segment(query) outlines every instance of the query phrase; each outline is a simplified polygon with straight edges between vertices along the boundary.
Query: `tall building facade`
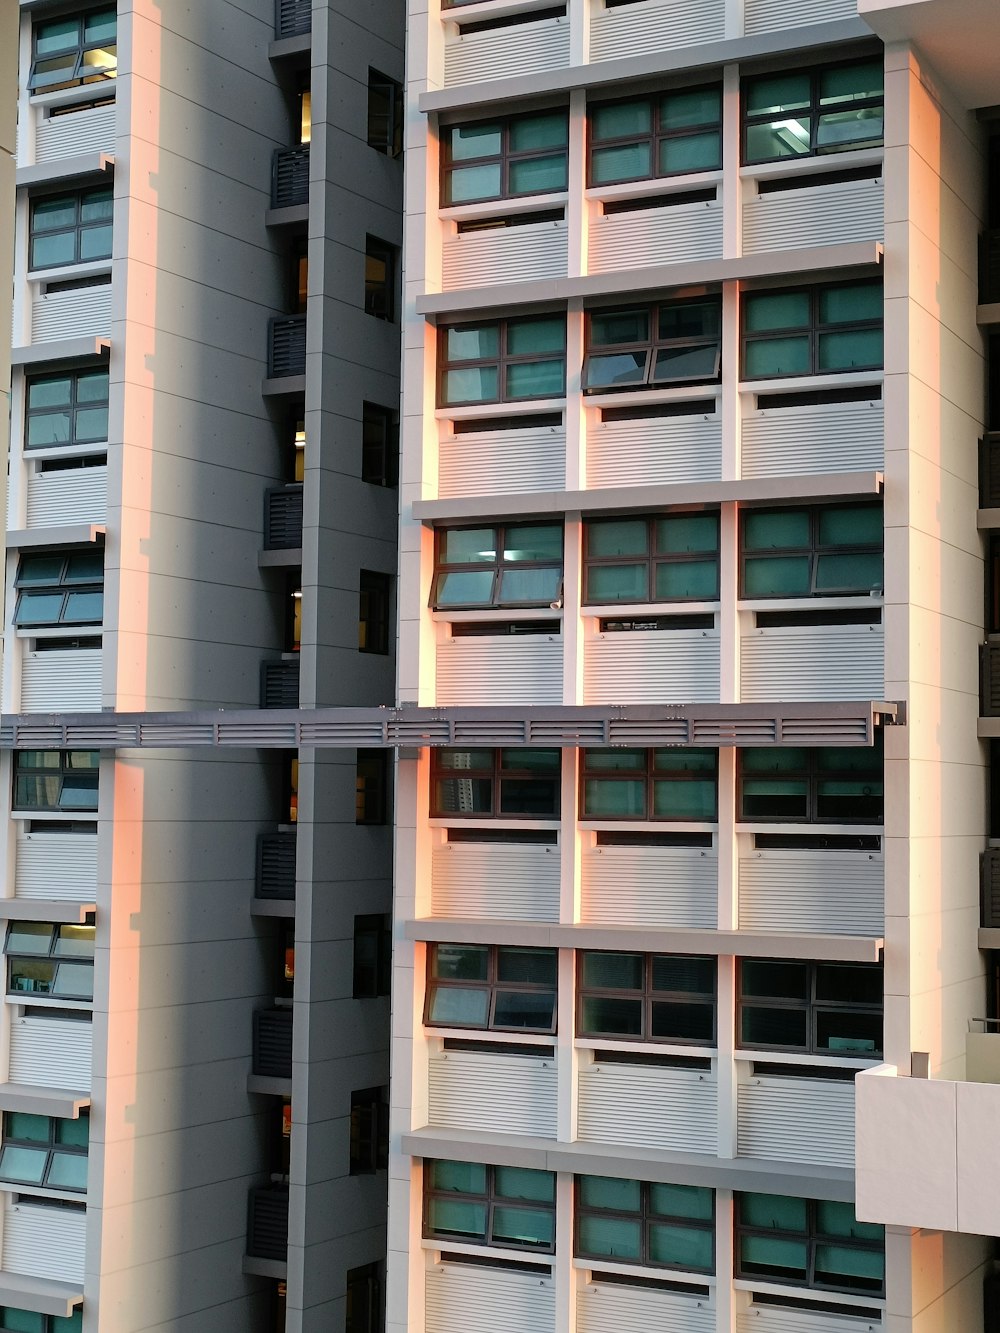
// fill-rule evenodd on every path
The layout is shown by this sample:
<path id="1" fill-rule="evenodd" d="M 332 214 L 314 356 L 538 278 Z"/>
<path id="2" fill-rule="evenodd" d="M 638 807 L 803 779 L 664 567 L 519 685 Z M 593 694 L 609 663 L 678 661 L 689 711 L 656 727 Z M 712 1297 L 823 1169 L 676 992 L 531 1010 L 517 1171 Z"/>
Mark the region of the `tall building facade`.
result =
<path id="1" fill-rule="evenodd" d="M 388 1327 L 395 1333 L 610 1333 L 661 1328 L 686 1333 L 965 1333 L 983 1326 L 983 1292 L 1000 1226 L 987 1068 L 995 1031 L 965 1063 L 969 1021 L 997 1018 L 993 936 L 980 933 L 980 863 L 998 827 L 987 809 L 992 703 L 980 697 L 980 646 L 996 618 L 984 619 L 984 543 L 1000 512 L 979 486 L 995 281 L 979 295 L 979 235 L 998 225 L 988 109 L 1000 104 L 996 6 L 929 0 L 742 0 L 412 0 L 409 18 L 399 697 L 452 719 L 438 745 L 400 753 L 397 799 Z"/>

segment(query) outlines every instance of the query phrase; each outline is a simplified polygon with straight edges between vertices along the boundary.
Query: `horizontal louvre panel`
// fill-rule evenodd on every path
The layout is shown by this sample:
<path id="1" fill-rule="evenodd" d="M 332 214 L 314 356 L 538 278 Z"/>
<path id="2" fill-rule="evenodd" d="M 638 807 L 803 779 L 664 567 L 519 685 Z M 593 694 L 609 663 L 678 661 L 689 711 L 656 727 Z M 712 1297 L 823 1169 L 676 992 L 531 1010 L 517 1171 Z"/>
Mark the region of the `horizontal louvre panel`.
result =
<path id="1" fill-rule="evenodd" d="M 9 1205 L 3 1215 L 2 1263 L 4 1271 L 76 1284 L 82 1284 L 85 1264 L 86 1214 L 83 1210 L 33 1206 L 23 1202 Z"/>
<path id="2" fill-rule="evenodd" d="M 577 1333 L 698 1333 L 716 1333 L 716 1315 L 707 1298 L 660 1290 L 654 1290 L 615 1284 L 595 1282 L 579 1290 L 577 1301 Z"/>
<path id="3" fill-rule="evenodd" d="M 553 1333 L 555 1326 L 555 1294 L 553 1280 L 537 1274 L 473 1266 L 444 1264 L 427 1269 L 425 1288 L 425 1333 Z"/>
<path id="4" fill-rule="evenodd" d="M 105 523 L 107 510 L 107 467 L 89 467 L 37 473 L 29 479 L 27 489 L 27 524 L 29 528 L 55 526 L 72 523 Z"/>
<path id="5" fill-rule="evenodd" d="M 694 416 L 596 423 L 587 433 L 587 468 L 588 486 L 593 487 L 713 480 L 721 478 L 721 420 L 716 417 Z"/>
<path id="6" fill-rule="evenodd" d="M 300 688 L 300 664 L 297 659 L 293 661 L 266 662 L 261 665 L 261 678 L 260 705 L 262 709 L 298 708 Z"/>
<path id="7" fill-rule="evenodd" d="M 265 493 L 264 522 L 264 548 L 268 550 L 301 548 L 302 542 L 303 520 L 303 485 L 296 484 L 268 489 Z"/>
<path id="8" fill-rule="evenodd" d="M 114 153 L 116 126 L 116 106 L 112 105 L 89 108 L 40 120 L 35 134 L 35 162 L 41 164 L 92 152 Z"/>
<path id="9" fill-rule="evenodd" d="M 566 221 L 551 222 L 460 234 L 445 239 L 442 256 L 443 290 L 450 290 L 532 279 L 565 277 L 567 273 L 568 242 Z"/>
<path id="10" fill-rule="evenodd" d="M 257 1188 L 250 1192 L 247 1249 L 248 1255 L 282 1262 L 287 1260 L 289 1196 L 288 1188 Z"/>
<path id="11" fill-rule="evenodd" d="M 258 836 L 257 851 L 256 892 L 258 897 L 269 899 L 294 900 L 295 896 L 297 842 L 295 833 L 269 833 Z"/>
<path id="12" fill-rule="evenodd" d="M 582 1142 L 635 1145 L 673 1151 L 716 1153 L 717 1094 L 715 1074 L 693 1070 L 597 1062 L 579 1069 L 578 1137 Z"/>
<path id="13" fill-rule="evenodd" d="M 255 1011 L 253 1015 L 253 1073 L 264 1077 L 291 1078 L 292 1066 L 293 1016 L 291 1009 Z"/>
<path id="14" fill-rule="evenodd" d="M 857 0 L 746 0 L 744 15 L 744 29 L 747 36 L 782 29 L 857 17 Z"/>
<path id="15" fill-rule="evenodd" d="M 804 1310 L 780 1309 L 763 1306 L 752 1306 L 749 1312 L 737 1314 L 736 1333 L 872 1333 L 883 1328 L 883 1324 L 877 1315 L 869 1319 L 819 1313 L 811 1313 Z"/>
<path id="16" fill-rule="evenodd" d="M 793 475 L 807 475 L 882 468 L 884 461 L 884 426 L 882 402 L 874 400 L 866 403 L 841 403 L 815 407 L 766 409 L 744 419 L 742 425 L 742 474 L 744 478 Z"/>
<path id="17" fill-rule="evenodd" d="M 439 494 L 440 498 L 533 491 L 559 490 L 565 485 L 566 436 L 564 426 L 547 428 L 474 432 L 445 438 L 441 443 L 439 455 Z"/>
<path id="18" fill-rule="evenodd" d="M 269 326 L 268 374 L 271 378 L 305 374 L 306 349 L 306 315 L 270 319 Z"/>
<path id="19" fill-rule="evenodd" d="M 101 710 L 102 686 L 102 653 L 100 649 L 70 649 L 62 651 L 33 652 L 25 654 L 22 669 L 21 692 L 21 712 L 97 712 Z M 58 835 L 61 842 L 65 835 Z"/>
<path id="20" fill-rule="evenodd" d="M 717 928 L 717 853 L 712 849 L 622 846 L 589 848 L 582 855 L 582 921 L 590 925 L 619 925 L 623 920 L 638 926 L 665 926 Z"/>
<path id="21" fill-rule="evenodd" d="M 884 638 L 882 625 L 841 625 L 770 628 L 756 629 L 743 636 L 741 647 L 741 697 L 744 702 L 878 699 L 884 695 Z"/>
<path id="22" fill-rule="evenodd" d="M 880 936 L 884 933 L 884 862 L 881 856 L 862 852 L 824 850 L 800 851 L 775 849 L 758 851 L 739 861 L 739 921 L 741 930 L 773 930 Z"/>
<path id="23" fill-rule="evenodd" d="M 91 1022 L 22 1016 L 11 1020 L 11 1036 L 9 1078 L 11 1082 L 44 1087 L 58 1087 L 89 1092 L 91 1083 L 92 1027 Z"/>
<path id="24" fill-rule="evenodd" d="M 673 0 L 644 0 L 644 2 L 611 9 L 596 8 L 591 22 L 590 59 L 594 62 L 686 47 L 723 38 L 725 25 L 725 0 L 687 0 L 682 5 Z"/>
<path id="25" fill-rule="evenodd" d="M 722 207 L 717 201 L 598 216 L 591 222 L 589 238 L 589 268 L 592 273 L 632 269 L 644 266 L 700 259 L 720 258 L 722 254 Z"/>
<path id="26" fill-rule="evenodd" d="M 294 206 L 308 202 L 310 165 L 309 144 L 289 149 L 277 150 L 274 155 L 272 173 L 272 207 L 277 208 Z"/>
<path id="27" fill-rule="evenodd" d="M 32 303 L 32 342 L 37 343 L 93 335 L 109 335 L 111 320 L 111 284 L 38 295 Z"/>
<path id="28" fill-rule="evenodd" d="M 444 87 L 449 87 L 566 67 L 569 63 L 570 45 L 570 28 L 568 16 L 453 37 L 446 41 Z"/>
<path id="29" fill-rule="evenodd" d="M 509 1056 L 483 1053 L 446 1051 L 431 1057 L 429 1068 L 429 1123 L 434 1126 L 554 1138 L 556 1134 L 557 1077 L 554 1058 Z"/>
<path id="30" fill-rule="evenodd" d="M 19 899 L 50 899 L 89 902 L 95 902 L 97 889 L 97 835 L 76 833 L 36 833 L 18 837 L 16 849 L 15 896 Z"/>
<path id="31" fill-rule="evenodd" d="M 311 32 L 312 0 L 277 0 L 275 25 L 276 35 L 279 39 L 302 35 Z"/>
<path id="32" fill-rule="evenodd" d="M 503 636 L 474 636 L 442 639 L 438 644 L 436 699 L 437 705 L 476 705 L 487 699 L 492 705 L 515 704 L 529 701 L 534 704 L 562 703 L 563 652 L 561 635 L 533 635 L 517 636 L 508 634 Z"/>
<path id="33" fill-rule="evenodd" d="M 587 639 L 585 653 L 585 703 L 590 704 L 613 703 L 656 703 L 719 702 L 720 640 L 716 630 L 674 631 L 631 631 L 600 634 Z"/>
<path id="34" fill-rule="evenodd" d="M 558 847 L 489 843 L 456 843 L 435 848 L 432 859 L 432 914 L 436 917 L 557 921 L 559 905 L 560 856 Z"/>
<path id="35" fill-rule="evenodd" d="M 738 1152 L 739 1156 L 852 1168 L 854 1164 L 854 1081 L 842 1083 L 830 1080 L 786 1077 L 755 1078 L 738 1086 Z"/>
<path id="36" fill-rule="evenodd" d="M 881 180 L 860 180 L 828 185 L 769 192 L 748 200 L 743 209 L 743 254 L 871 239 L 883 240 L 883 188 Z"/>

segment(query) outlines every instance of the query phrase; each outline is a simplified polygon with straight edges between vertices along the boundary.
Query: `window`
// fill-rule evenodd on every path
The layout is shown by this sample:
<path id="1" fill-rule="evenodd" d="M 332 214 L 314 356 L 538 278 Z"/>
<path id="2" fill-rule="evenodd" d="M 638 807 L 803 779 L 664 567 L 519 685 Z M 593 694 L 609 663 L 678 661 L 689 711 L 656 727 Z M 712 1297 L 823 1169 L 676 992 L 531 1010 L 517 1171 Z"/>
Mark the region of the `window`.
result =
<path id="1" fill-rule="evenodd" d="M 386 487 L 396 486 L 398 470 L 398 419 L 391 410 L 365 402 L 363 406 L 361 479 L 365 482 Z"/>
<path id="2" fill-rule="evenodd" d="M 882 60 L 878 58 L 854 64 L 755 77 L 744 81 L 744 163 L 757 163 L 796 157 L 813 156 L 879 146 L 883 143 L 883 98 L 884 80 Z"/>
<path id="3" fill-rule="evenodd" d="M 9 1306 L 0 1308 L 0 1329 L 7 1333 L 82 1333 L 82 1310 L 78 1308 L 70 1316 L 49 1316 Z"/>
<path id="4" fill-rule="evenodd" d="M 820 1055 L 875 1058 L 882 1053 L 883 971 L 881 964 L 855 964 L 757 959 L 741 959 L 739 967 L 739 1043 L 743 1048 L 798 1051 Z"/>
<path id="5" fill-rule="evenodd" d="M 384 825 L 387 821 L 388 799 L 388 752 L 380 749 L 359 749 L 357 753 L 356 770 L 356 823 L 362 825 Z"/>
<path id="6" fill-rule="evenodd" d="M 394 321 L 395 314 L 396 248 L 372 236 L 366 236 L 364 309 L 367 314 L 384 321 Z"/>
<path id="7" fill-rule="evenodd" d="M 585 819 L 605 819 L 714 821 L 717 815 L 717 751 L 708 749 L 615 749 L 583 749 L 581 768 L 581 817 Z"/>
<path id="8" fill-rule="evenodd" d="M 501 1031 L 528 1031 L 550 1033 L 556 1031 L 557 951 L 553 948 L 533 948 L 505 946 L 436 944 L 429 948 L 427 996 L 424 1021 L 429 1025 Z"/>
<path id="9" fill-rule="evenodd" d="M 107 369 L 70 371 L 28 378 L 25 420 L 25 449 L 31 449 L 106 441 L 108 436 L 109 375 Z"/>
<path id="10" fill-rule="evenodd" d="M 385 655 L 389 652 L 391 577 L 385 574 L 362 570 L 360 576 L 359 637 L 358 651 Z"/>
<path id="11" fill-rule="evenodd" d="M 346 1280 L 346 1308 L 345 1333 L 381 1333 L 384 1327 L 383 1310 L 383 1277 L 381 1264 L 374 1263 L 348 1270 Z"/>
<path id="12" fill-rule="evenodd" d="M 384 914 L 355 915 L 354 922 L 353 974 L 353 998 L 376 998 L 390 993 L 392 947 L 388 919 Z"/>
<path id="13" fill-rule="evenodd" d="M 555 1174 L 546 1171 L 441 1160 L 425 1164 L 424 1236 L 501 1248 L 553 1253 L 555 1241 Z"/>
<path id="14" fill-rule="evenodd" d="M 577 1035 L 588 1037 L 614 1037 L 662 1042 L 715 1045 L 716 963 L 712 957 L 583 951 L 578 954 L 578 994 Z"/>
<path id="15" fill-rule="evenodd" d="M 36 93 L 45 92 L 113 79 L 117 71 L 116 38 L 116 7 L 110 6 L 80 15 L 63 17 L 34 23 L 32 37 L 32 63 L 28 84 L 29 89 Z"/>
<path id="16" fill-rule="evenodd" d="M 13 995 L 49 995 L 63 999 L 92 1000 L 94 989 L 94 964 L 95 930 L 93 925 L 56 925 L 40 922 L 14 921 L 8 927 L 5 951 L 8 972 L 7 991 Z"/>
<path id="17" fill-rule="evenodd" d="M 32 202 L 30 216 L 30 269 L 37 270 L 109 258 L 112 250 L 113 191 L 111 187 L 102 187 L 78 193 L 40 197 Z"/>
<path id="18" fill-rule="evenodd" d="M 880 280 L 834 286 L 775 291 L 763 290 L 743 294 L 743 375 L 746 380 L 829 374 L 883 367 L 883 288 Z"/>
<path id="19" fill-rule="evenodd" d="M 738 806 L 740 819 L 746 822 L 769 821 L 788 823 L 881 823 L 883 815 L 883 755 L 880 735 L 875 747 L 820 747 L 813 749 L 794 747 L 746 748 L 738 751 Z"/>
<path id="20" fill-rule="evenodd" d="M 13 622 L 20 627 L 100 624 L 103 617 L 103 589 L 104 567 L 103 550 L 51 552 L 45 554 L 23 555 L 20 561 L 15 585 L 18 593 Z"/>
<path id="21" fill-rule="evenodd" d="M 447 127 L 443 132 L 443 177 L 442 200 L 447 205 L 565 191 L 567 187 L 568 115 L 564 109 L 499 120 Z"/>
<path id="22" fill-rule="evenodd" d="M 298 141 L 301 146 L 309 145 L 311 141 L 312 114 L 311 109 L 311 82 L 309 74 L 300 74 L 297 90 L 297 117 Z"/>
<path id="23" fill-rule="evenodd" d="M 90 811 L 96 812 L 98 804 L 98 775 L 100 751 L 24 751 L 16 752 L 14 774 L 14 806 L 15 810 Z"/>
<path id="24" fill-rule="evenodd" d="M 369 146 L 382 153 L 394 158 L 400 156 L 403 150 L 403 132 L 404 120 L 403 89 L 398 82 L 372 68 L 368 69 L 368 81 L 367 142 Z"/>
<path id="25" fill-rule="evenodd" d="M 589 147 L 589 184 L 594 186 L 706 171 L 722 168 L 721 127 L 722 104 L 720 86 L 673 91 L 653 98 L 592 104 L 588 109 Z"/>
<path id="26" fill-rule="evenodd" d="M 555 819 L 559 818 L 561 761 L 559 749 L 519 748 L 506 749 L 464 749 L 434 748 L 431 753 L 431 815 L 439 817 L 452 816 Z"/>
<path id="27" fill-rule="evenodd" d="M 501 320 L 486 324 L 445 326 L 439 333 L 441 356 L 439 399 L 442 406 L 516 401 L 563 396 L 565 389 L 566 317 L 556 317 Z"/>
<path id="28" fill-rule="evenodd" d="M 387 1168 L 388 1156 L 388 1088 L 378 1087 L 351 1092 L 350 1135 L 350 1174 L 370 1174 Z"/>
<path id="29" fill-rule="evenodd" d="M 883 591 L 883 514 L 881 504 L 863 504 L 773 509 L 745 509 L 741 523 L 741 596 L 748 598 L 809 597 L 857 595 L 866 596 Z"/>
<path id="30" fill-rule="evenodd" d="M 585 523 L 584 604 L 631 603 L 691 600 L 716 600 L 719 595 L 719 515 L 687 513 L 661 517 L 596 520 Z"/>
<path id="31" fill-rule="evenodd" d="M 62 1119 L 26 1113 L 4 1112 L 3 1117 L 3 1140 L 0 1146 L 0 1181 L 21 1186 L 35 1186 L 64 1191 L 85 1192 L 87 1185 L 87 1155 L 89 1139 L 89 1117 L 85 1112 L 77 1119 Z"/>
<path id="32" fill-rule="evenodd" d="M 721 305 L 716 296 L 694 300 L 666 302 L 650 307 L 591 312 L 588 316 L 587 349 L 583 369 L 583 388 L 590 393 L 711 381 L 719 378 L 721 359 Z"/>
<path id="33" fill-rule="evenodd" d="M 547 606 L 559 598 L 562 580 L 563 544 L 562 523 L 554 524 L 515 524 L 496 527 L 440 529 L 436 535 L 436 559 L 430 604 L 437 609 L 450 608 Z"/>
<path id="34" fill-rule="evenodd" d="M 594 1176 L 577 1176 L 575 1184 L 576 1220 L 576 1253 L 578 1257 L 705 1273 L 714 1273 L 714 1193 L 710 1188 L 636 1181 Z"/>
<path id="35" fill-rule="evenodd" d="M 757 1277 L 779 1283 L 824 1290 L 881 1295 L 884 1289 L 884 1227 L 856 1220 L 852 1204 L 754 1193 L 736 1194 L 736 1273 L 741 1278 Z"/>

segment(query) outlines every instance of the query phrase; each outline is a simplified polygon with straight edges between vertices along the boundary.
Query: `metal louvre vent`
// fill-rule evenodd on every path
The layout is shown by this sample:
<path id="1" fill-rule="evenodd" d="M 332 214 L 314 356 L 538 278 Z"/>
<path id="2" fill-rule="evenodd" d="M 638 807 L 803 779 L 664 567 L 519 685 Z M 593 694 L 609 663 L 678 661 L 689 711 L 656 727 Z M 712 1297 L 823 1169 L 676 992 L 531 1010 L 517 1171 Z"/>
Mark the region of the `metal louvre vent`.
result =
<path id="1" fill-rule="evenodd" d="M 306 315 L 274 317 L 269 321 L 268 378 L 275 378 L 301 375 L 305 373 L 306 333 Z"/>
<path id="2" fill-rule="evenodd" d="M 253 1018 L 253 1073 L 264 1077 L 291 1078 L 292 1068 L 292 1012 L 289 1008 L 255 1011 Z"/>
<path id="3" fill-rule="evenodd" d="M 309 203 L 309 145 L 301 145 L 293 148 L 275 150 L 272 163 L 272 191 L 271 202 L 274 209 Z"/>
<path id="4" fill-rule="evenodd" d="M 981 858 L 981 894 L 982 926 L 989 928 L 1000 928 L 1000 848 L 986 849 Z"/>
<path id="5" fill-rule="evenodd" d="M 301 483 L 297 483 L 269 489 L 265 492 L 264 519 L 264 550 L 283 550 L 300 548 L 302 544 L 303 514 L 303 487 Z"/>
<path id="6" fill-rule="evenodd" d="M 311 0 L 277 0 L 276 5 L 275 32 L 278 39 L 308 34 L 311 30 Z"/>
<path id="7" fill-rule="evenodd" d="M 984 303 L 992 303 L 1000 300 L 1000 230 L 995 229 L 984 233 L 981 238 L 980 247 L 980 300 Z"/>
<path id="8" fill-rule="evenodd" d="M 287 1260 L 289 1196 L 287 1187 L 270 1186 L 251 1190 L 249 1197 L 247 1251 L 249 1256 L 281 1262 Z"/>
<path id="9" fill-rule="evenodd" d="M 296 854 L 296 833 L 279 832 L 259 835 L 257 846 L 256 897 L 274 900 L 293 900 L 295 896 Z"/>
<path id="10" fill-rule="evenodd" d="M 288 661 L 265 662 L 261 663 L 260 690 L 260 703 L 262 709 L 297 709 L 299 702 L 300 664 L 297 659 Z"/>
<path id="11" fill-rule="evenodd" d="M 1000 507 L 1000 434 L 987 434 L 980 442 L 980 506 L 984 508 Z"/>
<path id="12" fill-rule="evenodd" d="M 1000 642 L 987 642 L 981 646 L 980 653 L 981 675 L 981 695 L 980 708 L 981 716 L 988 717 L 1000 716 Z"/>

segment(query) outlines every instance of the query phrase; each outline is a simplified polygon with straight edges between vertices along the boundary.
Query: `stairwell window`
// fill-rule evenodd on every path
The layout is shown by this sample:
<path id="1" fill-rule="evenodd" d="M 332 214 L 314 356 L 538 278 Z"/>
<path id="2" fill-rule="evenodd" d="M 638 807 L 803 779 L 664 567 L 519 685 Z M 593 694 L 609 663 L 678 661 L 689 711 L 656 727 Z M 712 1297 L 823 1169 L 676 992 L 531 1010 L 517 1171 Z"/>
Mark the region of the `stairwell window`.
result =
<path id="1" fill-rule="evenodd" d="M 716 1022 L 716 959 L 709 957 L 660 954 L 622 953 L 605 951 L 581 951 L 578 955 L 578 990 L 577 1035 L 585 1037 L 615 1037 L 629 1040 L 714 1046 Z"/>
<path id="2" fill-rule="evenodd" d="M 429 948 L 427 997 L 424 1018 L 426 1025 L 500 1031 L 552 1033 L 556 1030 L 557 956 L 556 949 L 479 945 L 435 944 Z"/>
<path id="3" fill-rule="evenodd" d="M 399 157 L 403 150 L 403 136 L 404 114 L 403 89 L 399 82 L 370 67 L 368 73 L 367 141 L 369 146 L 379 152 L 391 157 Z"/>
<path id="4" fill-rule="evenodd" d="M 672 91 L 655 97 L 594 103 L 588 107 L 589 153 L 589 185 L 595 186 L 721 169 L 721 87 L 713 86 Z"/>
<path id="5" fill-rule="evenodd" d="M 881 1296 L 884 1291 L 885 1265 L 884 1227 L 859 1221 L 849 1203 L 740 1192 L 736 1196 L 736 1276 L 818 1290 Z"/>
<path id="6" fill-rule="evenodd" d="M 713 749 L 647 749 L 583 749 L 581 764 L 581 818 L 607 820 L 622 819 L 646 821 L 714 821 L 717 816 L 717 786 L 718 752 Z"/>
<path id="7" fill-rule="evenodd" d="M 706 297 L 691 301 L 667 301 L 648 307 L 592 311 L 587 318 L 587 348 L 583 368 L 583 388 L 590 393 L 628 389 L 657 388 L 680 384 L 713 382 L 719 379 L 721 363 L 721 305 L 719 297 Z"/>
<path id="8" fill-rule="evenodd" d="M 884 132 L 884 75 L 881 57 L 852 64 L 753 77 L 743 82 L 744 114 L 744 163 L 750 164 L 828 154 L 881 146 Z"/>
<path id="9" fill-rule="evenodd" d="M 396 276 L 398 251 L 396 247 L 369 235 L 366 239 L 364 300 L 364 311 L 373 317 L 390 322 L 396 319 Z"/>
<path id="10" fill-rule="evenodd" d="M 392 584 L 391 576 L 378 572 L 361 570 L 359 593 L 359 636 L 358 647 L 360 652 L 384 655 L 389 653 L 391 592 Z"/>
<path id="11" fill-rule="evenodd" d="M 16 1186 L 29 1188 L 33 1186 L 54 1190 L 84 1193 L 87 1187 L 89 1132 L 89 1115 L 85 1112 L 77 1119 L 65 1119 L 25 1113 L 5 1112 L 3 1116 L 3 1138 L 0 1147 L 0 1181 Z M 17 1323 L 3 1327 L 17 1329 Z"/>
<path id="12" fill-rule="evenodd" d="M 98 805 L 98 776 L 100 751 L 25 751 L 16 752 L 14 764 L 14 809 L 27 811 L 96 812 Z"/>
<path id="13" fill-rule="evenodd" d="M 117 13 L 114 5 L 78 15 L 69 15 L 35 23 L 32 31 L 32 62 L 28 83 L 29 88 L 33 93 L 49 92 L 114 79 L 117 73 L 117 56 L 116 37 Z"/>
<path id="14" fill-rule="evenodd" d="M 719 514 L 686 513 L 667 516 L 592 520 L 584 524 L 584 604 L 594 604 L 716 600 L 719 595 Z"/>
<path id="15" fill-rule="evenodd" d="M 558 819 L 560 803 L 560 753 L 558 749 L 518 747 L 498 749 L 468 749 L 434 748 L 431 753 L 431 814 L 435 817 L 509 818 L 514 819 Z"/>
<path id="16" fill-rule="evenodd" d="M 878 1058 L 883 1046 L 883 965 L 765 959 L 741 959 L 739 965 L 738 1040 L 743 1049 L 790 1051 L 827 1056 Z"/>
<path id="17" fill-rule="evenodd" d="M 715 1268 L 714 1241 L 715 1211 L 714 1191 L 710 1188 L 580 1175 L 575 1179 L 575 1252 L 577 1257 L 699 1273 L 713 1273 Z"/>
<path id="18" fill-rule="evenodd" d="M 7 965 L 7 993 L 16 996 L 46 996 L 87 1001 L 93 999 L 94 977 L 95 926 L 91 925 L 57 925 L 41 922 L 19 921 L 9 924 L 5 946 Z"/>
<path id="19" fill-rule="evenodd" d="M 881 594 L 883 583 L 883 512 L 880 504 L 845 504 L 840 505 L 771 509 L 746 509 L 741 517 L 741 596 L 745 598 L 773 598 L 843 596 L 869 596 Z"/>
<path id="20" fill-rule="evenodd" d="M 108 440 L 109 374 L 106 369 L 82 370 L 34 376 L 27 379 L 24 448 L 28 450 L 50 447 L 104 442 Z"/>
<path id="21" fill-rule="evenodd" d="M 424 1236 L 507 1249 L 552 1253 L 555 1247 L 555 1174 L 540 1170 L 440 1160 L 425 1163 L 424 1180 Z"/>
<path id="22" fill-rule="evenodd" d="M 36 198 L 31 202 L 29 234 L 29 266 L 32 271 L 110 258 L 112 249 L 113 191 L 111 187 L 100 187 L 71 194 L 49 195 Z"/>
<path id="23" fill-rule="evenodd" d="M 564 110 L 555 110 L 502 120 L 482 121 L 446 127 L 442 132 L 443 152 L 442 202 L 445 206 L 478 201 L 507 199 L 566 190 L 568 181 L 568 113 Z"/>
<path id="24" fill-rule="evenodd" d="M 883 366 L 883 288 L 880 280 L 778 291 L 767 290 L 748 292 L 743 295 L 743 375 L 746 380 L 784 378 L 879 369 Z"/>
<path id="25" fill-rule="evenodd" d="M 565 392 L 566 326 L 564 316 L 501 320 L 483 324 L 448 325 L 439 331 L 439 402 L 442 407 L 562 397 Z"/>
<path id="26" fill-rule="evenodd" d="M 883 816 L 883 757 L 881 733 L 872 748 L 860 747 L 749 747 L 738 751 L 737 796 L 739 818 L 745 822 L 881 824 Z"/>
<path id="27" fill-rule="evenodd" d="M 545 607 L 559 599 L 562 580 L 563 552 L 563 530 L 561 524 L 512 524 L 507 526 L 442 529 L 436 534 L 436 558 L 430 605 L 437 610 L 488 607 Z"/>
<path id="28" fill-rule="evenodd" d="M 14 623 L 19 627 L 49 627 L 75 625 L 100 625 L 103 617 L 104 560 L 102 551 L 82 551 L 52 552 L 22 556 L 16 577 L 17 601 L 15 606 Z"/>

